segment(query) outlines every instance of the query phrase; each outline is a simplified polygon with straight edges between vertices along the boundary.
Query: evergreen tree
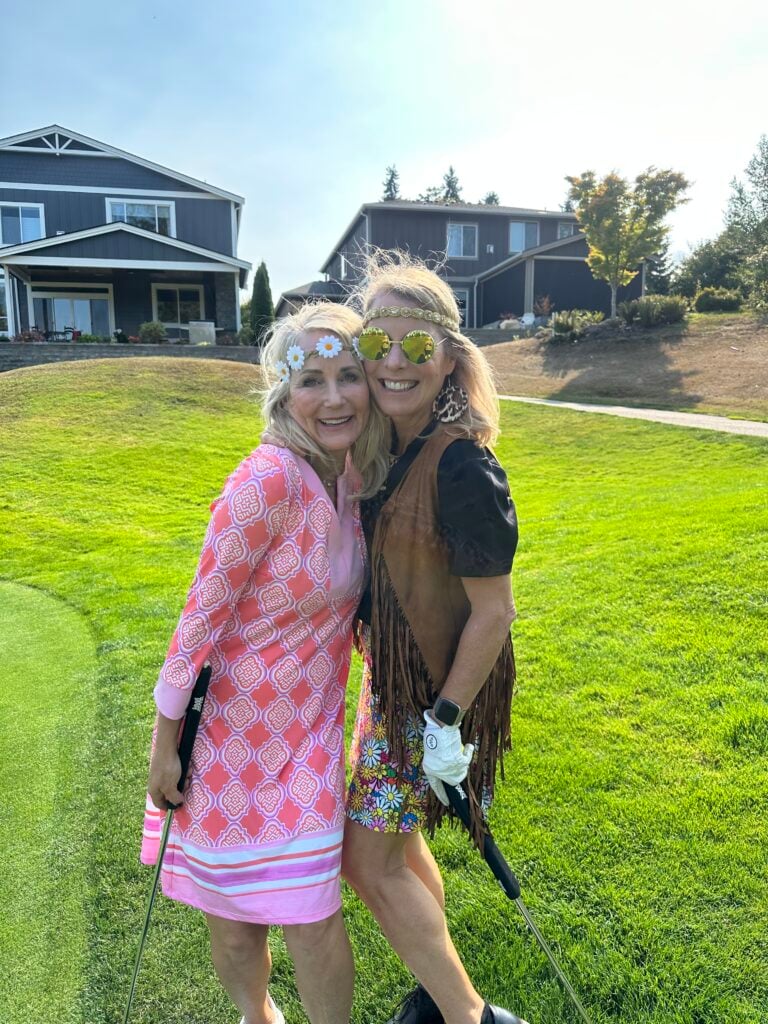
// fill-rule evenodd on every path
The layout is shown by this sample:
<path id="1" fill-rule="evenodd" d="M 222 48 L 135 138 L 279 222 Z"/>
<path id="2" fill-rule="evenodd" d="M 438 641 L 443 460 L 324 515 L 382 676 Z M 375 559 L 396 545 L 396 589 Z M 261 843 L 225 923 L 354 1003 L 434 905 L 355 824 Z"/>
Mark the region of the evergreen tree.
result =
<path id="1" fill-rule="evenodd" d="M 255 274 L 251 301 L 250 322 L 255 344 L 261 344 L 266 331 L 275 319 L 274 309 L 266 264 L 262 260 Z"/>
<path id="2" fill-rule="evenodd" d="M 616 317 L 617 289 L 630 283 L 636 277 L 638 264 L 659 252 L 669 232 L 664 222 L 666 216 L 682 202 L 689 183 L 681 173 L 650 167 L 636 178 L 633 186 L 614 172 L 599 180 L 593 171 L 565 179 L 570 183 L 569 197 L 575 205 L 580 227 L 586 237 L 589 252 L 587 261 L 594 277 L 606 281 L 611 289 L 611 316 Z"/>
<path id="3" fill-rule="evenodd" d="M 575 213 L 575 208 L 574 201 L 570 198 L 570 194 L 566 196 L 566 197 L 563 203 L 560 204 L 560 211 L 567 213 Z"/>
<path id="4" fill-rule="evenodd" d="M 417 198 L 419 202 L 428 203 L 441 203 L 445 201 L 444 196 L 444 189 L 440 186 L 429 186 L 424 193 L 419 194 Z"/>
<path id="5" fill-rule="evenodd" d="M 399 190 L 399 176 L 395 164 L 386 168 L 386 177 L 383 183 L 384 192 L 382 198 L 385 201 L 396 200 L 401 198 Z"/>
<path id="6" fill-rule="evenodd" d="M 452 165 L 451 165 L 443 178 L 443 201 L 447 203 L 460 203 L 462 190 L 459 184 L 458 177 Z"/>
<path id="7" fill-rule="evenodd" d="M 666 238 L 658 252 L 647 260 L 645 285 L 647 294 L 667 295 L 670 293 L 672 273 L 672 267 L 669 249 L 669 242 Z"/>
<path id="8" fill-rule="evenodd" d="M 489 191 L 481 201 L 484 205 L 493 205 L 498 206 L 500 202 L 499 195 L 494 191 Z"/>

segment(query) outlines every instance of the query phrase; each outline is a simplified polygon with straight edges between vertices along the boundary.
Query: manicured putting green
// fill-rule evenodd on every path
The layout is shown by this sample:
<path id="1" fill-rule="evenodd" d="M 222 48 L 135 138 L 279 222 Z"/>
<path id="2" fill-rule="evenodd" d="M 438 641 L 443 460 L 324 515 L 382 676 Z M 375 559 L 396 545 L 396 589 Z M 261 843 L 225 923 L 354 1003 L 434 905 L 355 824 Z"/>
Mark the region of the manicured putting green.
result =
<path id="1" fill-rule="evenodd" d="M 83 900 L 89 883 L 84 871 L 82 842 L 76 839 L 82 822 L 84 782 L 81 770 L 91 718 L 91 681 L 95 663 L 94 643 L 85 620 L 61 601 L 35 589 L 0 581 L 0 663 L 4 680 L 0 689 L 0 757 L 4 778 L 0 836 L 3 860 L 13 870 L 1 872 L 0 948 L 14 951 L 0 975 L 0 1001 L 3 1021 L 57 1020 L 63 1024 L 80 1019 L 78 1001 L 87 955 Z"/>

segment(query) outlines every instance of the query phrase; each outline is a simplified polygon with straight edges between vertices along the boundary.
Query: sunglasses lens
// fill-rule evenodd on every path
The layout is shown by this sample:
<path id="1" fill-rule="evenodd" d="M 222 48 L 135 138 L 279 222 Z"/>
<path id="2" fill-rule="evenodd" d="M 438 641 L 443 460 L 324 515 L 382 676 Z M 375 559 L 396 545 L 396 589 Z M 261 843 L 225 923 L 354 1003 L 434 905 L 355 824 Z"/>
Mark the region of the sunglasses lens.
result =
<path id="1" fill-rule="evenodd" d="M 408 334 L 402 341 L 402 345 L 403 351 L 409 361 L 415 364 L 421 364 L 426 362 L 431 359 L 434 353 L 436 344 L 431 335 L 426 332 L 420 331 L 415 331 Z"/>
<path id="2" fill-rule="evenodd" d="M 374 360 L 379 360 L 385 357 L 391 346 L 391 342 L 386 332 L 378 328 L 367 328 L 361 332 L 358 338 L 358 345 L 360 353 L 365 359 Z"/>

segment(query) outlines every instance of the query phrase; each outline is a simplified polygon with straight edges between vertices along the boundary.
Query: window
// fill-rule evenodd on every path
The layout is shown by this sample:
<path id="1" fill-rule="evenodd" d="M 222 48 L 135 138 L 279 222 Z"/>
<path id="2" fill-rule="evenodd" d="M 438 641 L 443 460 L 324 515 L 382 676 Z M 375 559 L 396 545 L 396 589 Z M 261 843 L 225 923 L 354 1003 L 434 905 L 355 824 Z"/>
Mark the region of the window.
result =
<path id="1" fill-rule="evenodd" d="M 13 245 L 44 238 L 43 205 L 35 205 L 9 204 L 3 203 L 0 207 L 0 245 Z"/>
<path id="2" fill-rule="evenodd" d="M 107 199 L 108 222 L 123 222 L 149 231 L 153 231 L 166 236 L 175 237 L 175 203 L 133 202 L 121 200 Z"/>
<path id="3" fill-rule="evenodd" d="M 31 289 L 33 324 L 36 329 L 43 332 L 61 332 L 70 327 L 81 332 L 109 338 L 113 330 L 112 301 L 112 288 L 106 285 L 86 284 L 68 287 L 51 284 L 32 284 Z"/>
<path id="4" fill-rule="evenodd" d="M 454 287 L 453 290 L 459 310 L 460 318 L 460 326 L 467 327 L 467 315 L 469 300 L 469 289 Z"/>
<path id="5" fill-rule="evenodd" d="M 470 224 L 448 223 L 447 256 L 457 258 L 477 258 L 477 225 Z"/>
<path id="6" fill-rule="evenodd" d="M 511 221 L 509 227 L 509 249 L 510 253 L 520 252 L 526 249 L 536 247 L 539 243 L 539 227 L 538 222 L 523 222 Z"/>
<path id="7" fill-rule="evenodd" d="M 152 284 L 153 318 L 168 326 L 177 327 L 187 326 L 190 321 L 204 319 L 204 304 L 203 287 L 199 285 L 168 285 Z"/>
<path id="8" fill-rule="evenodd" d="M 340 256 L 340 275 L 342 280 L 346 279 L 349 274 L 349 263 L 346 256 L 342 253 Z"/>
<path id="9" fill-rule="evenodd" d="M 0 335 L 7 335 L 9 330 L 9 320 L 6 296 L 5 279 L 4 275 L 0 274 Z"/>
<path id="10" fill-rule="evenodd" d="M 574 222 L 570 221 L 566 222 L 558 222 L 557 236 L 558 240 L 573 236 L 578 232 L 578 225 Z"/>

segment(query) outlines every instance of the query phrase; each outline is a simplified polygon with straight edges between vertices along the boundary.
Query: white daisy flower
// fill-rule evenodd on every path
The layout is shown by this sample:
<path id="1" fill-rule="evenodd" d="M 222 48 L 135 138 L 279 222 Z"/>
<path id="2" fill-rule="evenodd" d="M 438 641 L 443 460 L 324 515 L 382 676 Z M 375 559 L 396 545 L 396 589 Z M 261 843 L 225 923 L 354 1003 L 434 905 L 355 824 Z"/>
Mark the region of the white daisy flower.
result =
<path id="1" fill-rule="evenodd" d="M 287 383 L 289 380 L 290 374 L 288 365 L 282 361 L 277 361 L 274 366 L 275 371 L 277 374 L 281 383 Z"/>
<path id="2" fill-rule="evenodd" d="M 290 369 L 298 371 L 303 368 L 305 360 L 305 353 L 301 346 L 294 344 L 287 350 L 286 357 L 287 363 Z"/>
<path id="3" fill-rule="evenodd" d="M 319 339 L 315 347 L 316 352 L 321 356 L 325 358 L 332 358 L 339 354 L 342 350 L 342 343 L 339 338 L 332 335 L 328 335 Z"/>

